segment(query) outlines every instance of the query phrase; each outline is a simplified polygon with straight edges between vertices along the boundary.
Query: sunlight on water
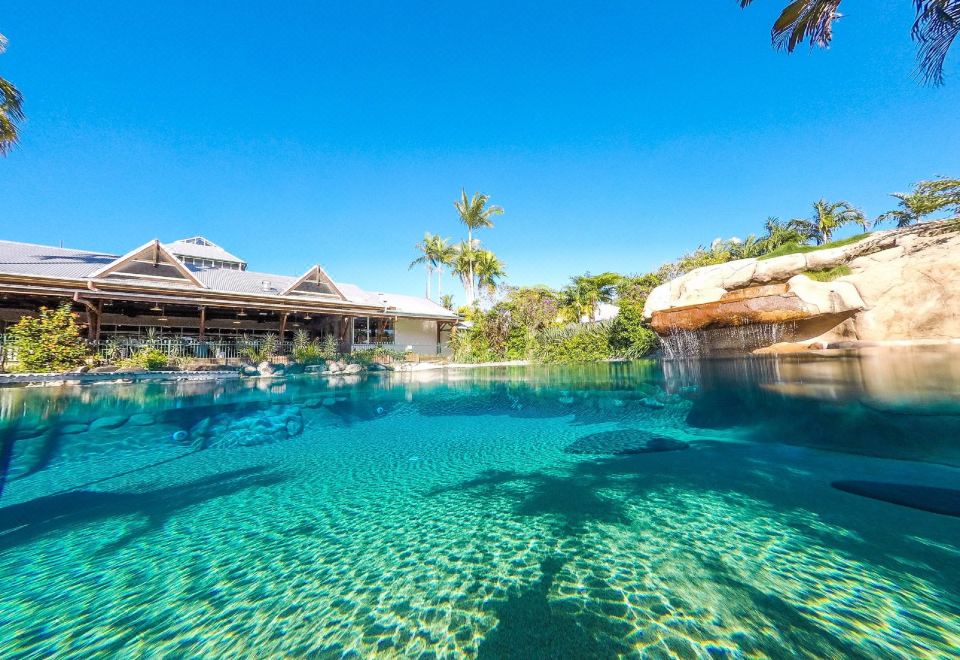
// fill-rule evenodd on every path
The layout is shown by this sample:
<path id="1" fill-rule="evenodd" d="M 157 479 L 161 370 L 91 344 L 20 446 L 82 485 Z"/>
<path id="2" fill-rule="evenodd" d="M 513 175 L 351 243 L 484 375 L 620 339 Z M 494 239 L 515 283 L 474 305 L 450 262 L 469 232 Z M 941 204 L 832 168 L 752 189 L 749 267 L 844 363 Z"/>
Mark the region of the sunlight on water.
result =
<path id="1" fill-rule="evenodd" d="M 960 362 L 956 355 L 910 355 L 705 361 L 427 373 L 419 379 L 375 375 L 351 382 L 304 377 L 285 380 L 0 391 L 6 476 L 0 502 L 0 656 L 235 657 L 239 656 L 550 657 L 748 658 L 761 657 L 945 658 L 960 648 L 960 511 L 940 513 L 960 492 Z M 854 493 L 830 485 L 850 481 Z M 890 483 L 936 490 L 895 489 Z"/>

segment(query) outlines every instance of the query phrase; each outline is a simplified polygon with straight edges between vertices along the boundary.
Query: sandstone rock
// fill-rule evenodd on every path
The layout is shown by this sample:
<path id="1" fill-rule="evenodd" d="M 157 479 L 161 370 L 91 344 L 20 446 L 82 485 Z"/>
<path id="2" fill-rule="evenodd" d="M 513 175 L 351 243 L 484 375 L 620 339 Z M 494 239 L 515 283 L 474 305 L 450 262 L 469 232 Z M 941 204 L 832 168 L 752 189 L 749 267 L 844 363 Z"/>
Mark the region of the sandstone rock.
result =
<path id="1" fill-rule="evenodd" d="M 343 373 L 348 374 L 356 374 L 361 372 L 364 368 L 359 364 L 354 364 L 347 364 L 343 370 Z"/>
<path id="2" fill-rule="evenodd" d="M 102 366 L 94 367 L 89 370 L 89 373 L 99 374 L 110 373 L 114 373 L 118 371 L 118 367 L 113 365 L 106 365 Z"/>
<path id="3" fill-rule="evenodd" d="M 705 332 L 713 328 L 780 324 L 790 332 L 769 334 L 773 342 L 828 345 L 844 342 L 865 342 L 911 340 L 950 340 L 960 337 L 960 258 L 960 220 L 927 222 L 907 228 L 876 233 L 857 242 L 835 248 L 760 260 L 744 260 L 694 270 L 656 288 L 649 296 L 643 313 L 661 335 L 681 331 Z M 844 264 L 851 272 L 830 282 L 817 282 L 802 274 L 807 271 L 824 270 Z M 783 292 L 773 293 L 771 286 L 786 287 Z M 713 341 L 712 337 L 702 336 L 698 341 Z M 730 337 L 714 336 L 722 341 Z"/>
<path id="4" fill-rule="evenodd" d="M 259 371 L 256 367 L 248 366 L 244 366 L 242 369 L 242 374 L 245 376 L 257 376 L 261 373 Z"/>

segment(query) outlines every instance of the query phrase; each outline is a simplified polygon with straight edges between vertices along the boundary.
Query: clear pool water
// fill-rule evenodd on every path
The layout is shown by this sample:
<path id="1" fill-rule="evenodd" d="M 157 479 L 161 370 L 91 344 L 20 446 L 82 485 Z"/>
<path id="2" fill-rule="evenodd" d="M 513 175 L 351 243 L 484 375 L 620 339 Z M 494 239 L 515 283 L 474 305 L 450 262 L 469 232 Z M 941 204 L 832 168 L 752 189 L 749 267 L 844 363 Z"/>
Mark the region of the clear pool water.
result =
<path id="1" fill-rule="evenodd" d="M 4 483 L 0 501 L 0 657 L 379 657 L 600 658 L 954 658 L 960 643 L 960 356 L 951 353 L 899 352 L 856 356 L 634 363 L 562 368 L 482 369 L 332 380 L 314 377 L 238 382 L 0 390 Z"/>

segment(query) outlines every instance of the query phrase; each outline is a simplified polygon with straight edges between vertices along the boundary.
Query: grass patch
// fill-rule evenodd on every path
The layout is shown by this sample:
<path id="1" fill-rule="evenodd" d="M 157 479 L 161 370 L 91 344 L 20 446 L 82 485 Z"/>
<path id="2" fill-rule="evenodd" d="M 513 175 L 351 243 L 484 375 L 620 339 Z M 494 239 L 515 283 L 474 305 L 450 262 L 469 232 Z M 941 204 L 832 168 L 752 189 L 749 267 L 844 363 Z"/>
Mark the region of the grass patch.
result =
<path id="1" fill-rule="evenodd" d="M 784 245 L 771 252 L 757 258 L 763 260 L 786 255 L 811 252 L 838 247 L 855 243 L 871 235 L 872 232 L 858 234 L 847 238 L 820 245 L 813 245 L 791 244 Z"/>
<path id="2" fill-rule="evenodd" d="M 852 272 L 849 266 L 845 264 L 841 264 L 831 268 L 825 269 L 805 271 L 803 274 L 811 279 L 822 282 L 828 282 L 843 276 L 850 275 Z"/>

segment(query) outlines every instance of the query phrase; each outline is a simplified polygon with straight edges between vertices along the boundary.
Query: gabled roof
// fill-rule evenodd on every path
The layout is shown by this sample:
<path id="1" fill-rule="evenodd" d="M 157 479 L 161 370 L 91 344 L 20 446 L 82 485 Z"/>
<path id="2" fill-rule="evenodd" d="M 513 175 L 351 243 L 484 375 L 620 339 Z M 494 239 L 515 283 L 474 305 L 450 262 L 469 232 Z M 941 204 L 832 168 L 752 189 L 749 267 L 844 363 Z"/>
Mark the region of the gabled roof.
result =
<path id="1" fill-rule="evenodd" d="M 280 292 L 280 296 L 286 296 L 300 294 L 311 295 L 334 296 L 346 301 L 346 297 L 336 284 L 327 274 L 320 265 L 315 265 L 289 286 Z"/>
<path id="2" fill-rule="evenodd" d="M 74 280 L 85 288 L 86 281 L 96 278 L 147 285 L 154 289 L 195 289 L 199 286 L 207 291 L 272 297 L 289 305 L 295 301 L 323 303 L 342 299 L 343 303 L 377 309 L 381 313 L 440 319 L 455 319 L 457 315 L 433 301 L 422 297 L 368 291 L 354 284 L 333 282 L 321 268 L 315 267 L 299 278 L 278 274 L 215 268 L 201 268 L 183 264 L 160 244 L 159 253 L 165 256 L 164 264 L 174 270 L 172 278 L 131 273 L 111 274 L 118 263 L 130 259 L 136 260 L 137 254 L 146 250 L 149 258 L 156 241 L 152 241 L 121 257 L 112 254 L 0 240 L 0 276 L 10 276 Z M 284 291 L 293 290 L 316 269 L 318 280 L 328 282 L 335 294 L 296 293 L 284 296 Z"/>
<path id="3" fill-rule="evenodd" d="M 159 278 L 167 280 L 184 280 L 198 287 L 206 288 L 204 284 L 181 262 L 157 240 L 153 240 L 135 249 L 94 271 L 87 276 L 92 279 L 119 276 L 150 279 Z"/>
<path id="4" fill-rule="evenodd" d="M 202 236 L 195 236 L 174 241 L 164 245 L 171 253 L 178 255 L 237 263 L 246 265 L 246 261 L 230 253 L 218 245 Z"/>

